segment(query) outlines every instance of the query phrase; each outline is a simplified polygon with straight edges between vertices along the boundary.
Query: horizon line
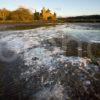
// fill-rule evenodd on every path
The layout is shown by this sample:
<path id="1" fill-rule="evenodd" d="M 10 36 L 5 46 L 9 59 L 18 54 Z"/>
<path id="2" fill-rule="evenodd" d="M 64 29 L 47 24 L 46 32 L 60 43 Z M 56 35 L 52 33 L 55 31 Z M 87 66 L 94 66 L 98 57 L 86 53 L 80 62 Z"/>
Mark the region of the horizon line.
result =
<path id="1" fill-rule="evenodd" d="M 85 16 L 89 16 L 96 15 L 100 15 L 100 14 L 83 14 L 71 15 L 60 15 L 54 11 L 52 9 L 51 11 L 51 12 L 55 12 L 57 14 L 57 18 L 61 17 L 59 18 L 63 17 L 61 18 L 72 17 Z M 27 6 L 21 5 L 13 9 L 4 7 L 0 8 L 0 9 L 4 9 L 4 8 L 10 11 L 13 11 L 17 9 L 22 7 L 23 8 L 28 9 L 34 13 L 35 11 L 36 10 L 37 12 L 37 10 L 38 9 L 31 8 Z M 38 11 L 39 13 L 41 11 L 44 6 L 42 8 L 41 6 L 41 10 Z M 51 8 L 44 7 L 47 9 L 51 9 Z M 32 11 L 33 9 L 34 11 Z"/>

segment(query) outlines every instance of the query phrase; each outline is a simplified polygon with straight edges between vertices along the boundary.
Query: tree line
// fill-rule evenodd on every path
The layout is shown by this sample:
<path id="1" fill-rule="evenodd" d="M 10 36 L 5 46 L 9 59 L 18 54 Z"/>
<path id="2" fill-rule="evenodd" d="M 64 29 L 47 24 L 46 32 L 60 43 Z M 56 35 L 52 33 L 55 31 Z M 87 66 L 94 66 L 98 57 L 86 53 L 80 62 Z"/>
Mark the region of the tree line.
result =
<path id="1" fill-rule="evenodd" d="M 7 21 L 16 21 L 14 22 L 18 21 L 21 22 L 19 21 L 24 22 L 29 22 L 35 20 L 40 20 L 41 18 L 41 17 L 40 13 L 35 11 L 35 13 L 33 13 L 28 9 L 24 8 L 20 7 L 22 8 L 19 8 L 13 11 L 7 10 L 6 8 L 0 9 L 0 21 L 6 22 Z"/>
<path id="2" fill-rule="evenodd" d="M 23 8 L 18 8 L 18 9 L 14 11 L 10 11 L 5 8 L 1 9 L 0 10 L 0 21 L 6 21 L 10 20 L 15 21 L 30 21 L 34 19 L 33 16 L 33 15 L 30 11 L 29 9 Z"/>
<path id="3" fill-rule="evenodd" d="M 88 15 L 86 16 L 80 16 L 72 17 L 62 18 L 58 18 L 59 21 L 66 22 L 100 22 L 100 15 Z"/>

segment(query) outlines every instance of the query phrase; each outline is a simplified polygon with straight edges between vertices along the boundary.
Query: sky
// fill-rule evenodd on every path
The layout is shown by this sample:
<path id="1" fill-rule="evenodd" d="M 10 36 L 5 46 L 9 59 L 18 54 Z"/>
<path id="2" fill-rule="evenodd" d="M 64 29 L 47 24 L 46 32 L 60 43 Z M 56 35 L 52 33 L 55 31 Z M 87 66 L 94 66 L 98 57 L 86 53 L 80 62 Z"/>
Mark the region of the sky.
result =
<path id="1" fill-rule="evenodd" d="M 0 0 L 0 8 L 6 8 L 10 10 L 14 10 L 21 6 L 27 7 L 28 8 L 32 10 L 33 12 L 36 8 L 37 11 L 39 11 L 44 7 L 48 8 L 54 12 L 56 12 L 58 16 L 66 17 L 69 16 L 74 16 L 87 15 L 100 14 L 100 0 Z"/>

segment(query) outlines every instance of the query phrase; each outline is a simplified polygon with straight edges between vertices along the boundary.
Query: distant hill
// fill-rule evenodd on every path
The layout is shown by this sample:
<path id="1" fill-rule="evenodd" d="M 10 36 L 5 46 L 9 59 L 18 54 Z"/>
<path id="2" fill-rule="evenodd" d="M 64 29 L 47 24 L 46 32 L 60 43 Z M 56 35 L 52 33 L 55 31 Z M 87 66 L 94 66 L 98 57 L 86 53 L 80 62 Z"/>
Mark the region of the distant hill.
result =
<path id="1" fill-rule="evenodd" d="M 59 21 L 64 22 L 100 22 L 100 15 L 88 15 L 86 16 L 78 16 L 72 17 L 60 18 L 62 17 L 58 18 Z"/>

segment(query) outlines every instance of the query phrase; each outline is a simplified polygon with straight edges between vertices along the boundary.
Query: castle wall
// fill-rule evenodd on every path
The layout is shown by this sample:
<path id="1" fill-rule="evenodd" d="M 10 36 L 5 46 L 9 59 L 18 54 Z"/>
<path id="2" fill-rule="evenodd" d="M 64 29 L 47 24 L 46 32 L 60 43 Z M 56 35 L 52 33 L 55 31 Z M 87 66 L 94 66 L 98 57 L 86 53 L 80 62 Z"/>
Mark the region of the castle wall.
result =
<path id="1" fill-rule="evenodd" d="M 49 20 L 47 19 L 51 17 L 51 20 L 56 20 L 56 16 L 53 16 L 55 15 L 50 12 L 46 12 L 48 11 L 44 9 L 42 11 L 43 20 Z"/>

